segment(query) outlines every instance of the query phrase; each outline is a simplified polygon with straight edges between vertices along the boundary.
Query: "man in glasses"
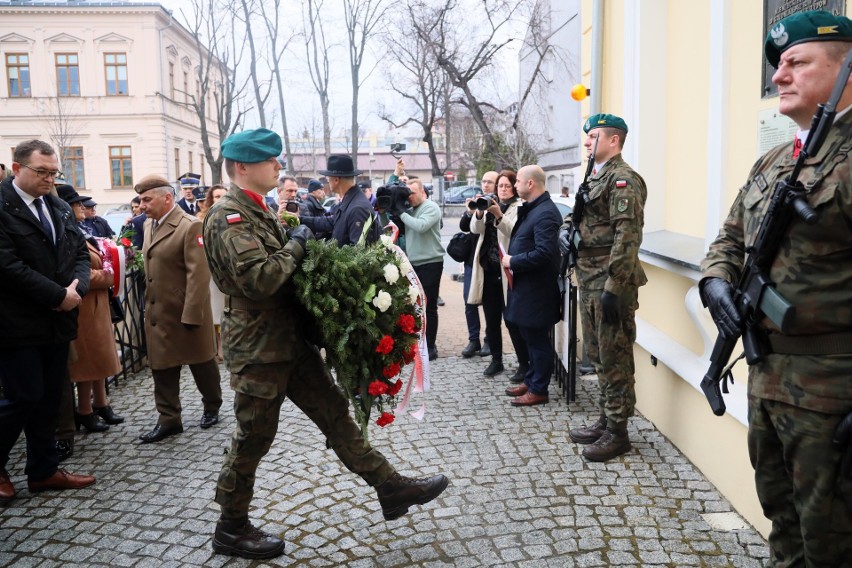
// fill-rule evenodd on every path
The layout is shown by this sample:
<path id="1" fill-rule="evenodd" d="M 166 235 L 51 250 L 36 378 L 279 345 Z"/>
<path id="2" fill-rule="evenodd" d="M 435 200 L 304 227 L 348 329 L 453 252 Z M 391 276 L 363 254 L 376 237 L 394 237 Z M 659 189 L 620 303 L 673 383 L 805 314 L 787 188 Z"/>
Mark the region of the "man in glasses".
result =
<path id="1" fill-rule="evenodd" d="M 25 433 L 27 446 L 25 471 L 30 492 L 81 488 L 95 483 L 95 477 L 72 474 L 58 468 L 55 433 L 62 383 L 67 380 L 68 345 L 77 335 L 77 309 L 89 287 L 90 262 L 85 242 L 69 206 L 50 193 L 59 172 L 57 156 L 51 146 L 37 139 L 19 144 L 15 149 L 12 170 L 14 176 L 0 183 L 0 331 L 0 383 L 5 398 L 0 401 L 0 505 L 15 497 L 16 491 L 6 468 L 12 449 L 21 433 Z"/>

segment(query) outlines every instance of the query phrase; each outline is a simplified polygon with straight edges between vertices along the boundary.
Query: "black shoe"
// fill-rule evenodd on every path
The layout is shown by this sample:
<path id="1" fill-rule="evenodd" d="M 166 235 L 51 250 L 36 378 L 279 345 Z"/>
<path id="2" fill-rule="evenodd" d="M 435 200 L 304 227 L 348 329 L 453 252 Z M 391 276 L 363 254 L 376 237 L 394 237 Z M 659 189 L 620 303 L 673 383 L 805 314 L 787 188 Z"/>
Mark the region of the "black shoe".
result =
<path id="1" fill-rule="evenodd" d="M 106 424 L 113 425 L 120 424 L 124 422 L 124 417 L 115 414 L 111 406 L 108 405 L 103 407 L 93 407 L 94 413 L 101 417 Z"/>
<path id="2" fill-rule="evenodd" d="M 395 472 L 388 480 L 376 488 L 379 500 L 385 520 L 394 520 L 407 513 L 410 506 L 417 504 L 424 504 L 434 499 L 444 491 L 448 485 L 449 481 L 447 477 L 441 474 L 428 478 L 416 479 L 405 477 Z"/>
<path id="3" fill-rule="evenodd" d="M 85 415 L 80 414 L 75 411 L 75 426 L 78 431 L 82 425 L 88 433 L 96 432 L 103 432 L 109 430 L 109 425 L 102 422 L 97 414 L 93 412 L 89 414 Z"/>
<path id="4" fill-rule="evenodd" d="M 200 426 L 203 430 L 211 427 L 219 422 L 219 417 L 218 412 L 204 412 L 200 421 Z"/>
<path id="5" fill-rule="evenodd" d="M 438 358 L 437 349 L 433 347 L 433 348 L 428 349 L 428 357 L 429 361 L 433 361 L 437 359 Z"/>
<path id="6" fill-rule="evenodd" d="M 501 359 L 496 358 L 492 358 L 492 359 L 488 367 L 484 370 L 483 375 L 490 377 L 500 373 L 504 371 L 504 366 Z"/>
<path id="7" fill-rule="evenodd" d="M 528 365 L 520 365 L 514 374 L 509 379 L 512 384 L 520 384 L 524 382 L 525 375 L 528 371 Z"/>
<path id="8" fill-rule="evenodd" d="M 182 425 L 170 428 L 165 428 L 158 424 L 153 430 L 147 433 L 140 435 L 139 438 L 143 443 L 153 443 L 164 439 L 170 436 L 184 432 Z"/>
<path id="9" fill-rule="evenodd" d="M 482 349 L 480 349 L 477 353 L 478 356 L 482 357 L 486 357 L 491 356 L 491 351 L 490 346 L 486 340 L 483 344 Z"/>
<path id="10" fill-rule="evenodd" d="M 471 340 L 461 353 L 462 357 L 467 358 L 474 357 L 472 356 L 476 355 L 481 348 L 481 343 L 477 340 L 475 341 Z"/>
<path id="11" fill-rule="evenodd" d="M 57 439 L 55 443 L 56 450 L 59 462 L 66 460 L 68 458 L 72 457 L 74 449 L 74 439 Z"/>
<path id="12" fill-rule="evenodd" d="M 266 559 L 281 556 L 284 552 L 285 544 L 283 540 L 256 528 L 246 519 L 237 521 L 220 520 L 217 524 L 212 543 L 212 548 L 216 553 L 237 556 L 250 559 Z"/>
<path id="13" fill-rule="evenodd" d="M 445 304 L 444 300 L 439 296 L 438 297 L 436 303 L 438 307 L 444 306 Z"/>

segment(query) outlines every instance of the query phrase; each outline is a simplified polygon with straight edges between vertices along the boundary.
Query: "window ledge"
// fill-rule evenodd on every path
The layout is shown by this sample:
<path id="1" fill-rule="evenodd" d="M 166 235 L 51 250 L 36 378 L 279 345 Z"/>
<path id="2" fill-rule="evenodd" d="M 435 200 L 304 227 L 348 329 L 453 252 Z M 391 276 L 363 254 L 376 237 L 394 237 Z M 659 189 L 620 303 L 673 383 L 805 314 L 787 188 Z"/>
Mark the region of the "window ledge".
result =
<path id="1" fill-rule="evenodd" d="M 676 273 L 696 281 L 700 280 L 700 262 L 705 257 L 704 243 L 703 239 L 665 230 L 661 230 L 643 234 L 643 241 L 640 247 L 640 259 L 644 262 Z"/>

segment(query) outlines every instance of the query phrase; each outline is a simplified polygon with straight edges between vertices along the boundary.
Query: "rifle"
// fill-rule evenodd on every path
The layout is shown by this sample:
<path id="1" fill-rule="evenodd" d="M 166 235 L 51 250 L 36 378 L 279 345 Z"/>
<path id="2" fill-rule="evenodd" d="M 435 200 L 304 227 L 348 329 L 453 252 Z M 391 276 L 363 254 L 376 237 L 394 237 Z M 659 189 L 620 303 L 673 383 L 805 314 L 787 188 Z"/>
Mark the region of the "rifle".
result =
<path id="1" fill-rule="evenodd" d="M 571 216 L 572 220 L 569 232 L 569 241 L 570 245 L 568 254 L 563 256 L 559 273 L 562 280 L 560 288 L 563 297 L 562 306 L 564 306 L 564 297 L 566 293 L 566 286 L 569 300 L 569 336 L 568 359 L 568 379 L 567 383 L 569 400 L 575 400 L 577 353 L 577 347 L 579 340 L 577 331 L 578 303 L 578 287 L 573 281 L 572 276 L 578 256 L 578 250 L 580 241 L 579 226 L 589 194 L 588 180 L 593 170 L 598 139 L 596 138 L 594 147 L 589 157 L 583 181 L 579 186 Z"/>
<path id="2" fill-rule="evenodd" d="M 733 296 L 743 327 L 743 348 L 747 364 L 752 365 L 762 361 L 765 353 L 757 328 L 764 317 L 769 318 L 782 333 L 787 333 L 795 315 L 795 308 L 775 289 L 775 285 L 768 276 L 783 239 L 791 225 L 797 217 L 806 223 L 813 224 L 817 221 L 817 215 L 807 202 L 805 189 L 798 179 L 806 160 L 819 152 L 834 121 L 837 106 L 852 71 L 852 49 L 847 54 L 828 101 L 819 105 L 813 118 L 808 136 L 789 178 L 777 182 L 768 207 L 759 227 L 757 238 L 752 246 L 746 250 L 748 257 Z M 728 394 L 727 381 L 734 381 L 729 362 L 738 338 L 725 339 L 720 334 L 716 341 L 710 358 L 711 364 L 700 385 L 715 415 L 723 416 L 726 408 L 720 389 Z"/>

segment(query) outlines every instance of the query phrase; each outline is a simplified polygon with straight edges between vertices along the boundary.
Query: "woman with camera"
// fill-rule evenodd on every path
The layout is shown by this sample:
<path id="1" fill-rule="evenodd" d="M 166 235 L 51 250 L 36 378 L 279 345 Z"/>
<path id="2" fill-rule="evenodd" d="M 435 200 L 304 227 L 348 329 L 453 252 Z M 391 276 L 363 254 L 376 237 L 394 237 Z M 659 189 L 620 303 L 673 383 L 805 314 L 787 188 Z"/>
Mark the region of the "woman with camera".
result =
<path id="1" fill-rule="evenodd" d="M 479 235 L 474 256 L 470 289 L 467 300 L 469 304 L 482 304 L 486 325 L 486 330 L 492 357 L 491 362 L 484 372 L 484 376 L 493 376 L 505 370 L 502 359 L 502 333 L 501 326 L 503 310 L 505 305 L 507 283 L 500 262 L 501 253 L 500 246 L 505 251 L 508 247 L 509 237 L 517 217 L 518 198 L 514 188 L 515 173 L 509 170 L 504 170 L 499 175 L 497 181 L 497 195 L 484 195 L 468 202 L 468 207 L 472 212 L 470 227 L 471 232 Z M 518 353 L 520 366 L 516 375 L 523 379 L 527 364 L 527 358 L 520 356 L 527 351 L 523 347 L 519 350 L 510 328 L 510 335 Z"/>

